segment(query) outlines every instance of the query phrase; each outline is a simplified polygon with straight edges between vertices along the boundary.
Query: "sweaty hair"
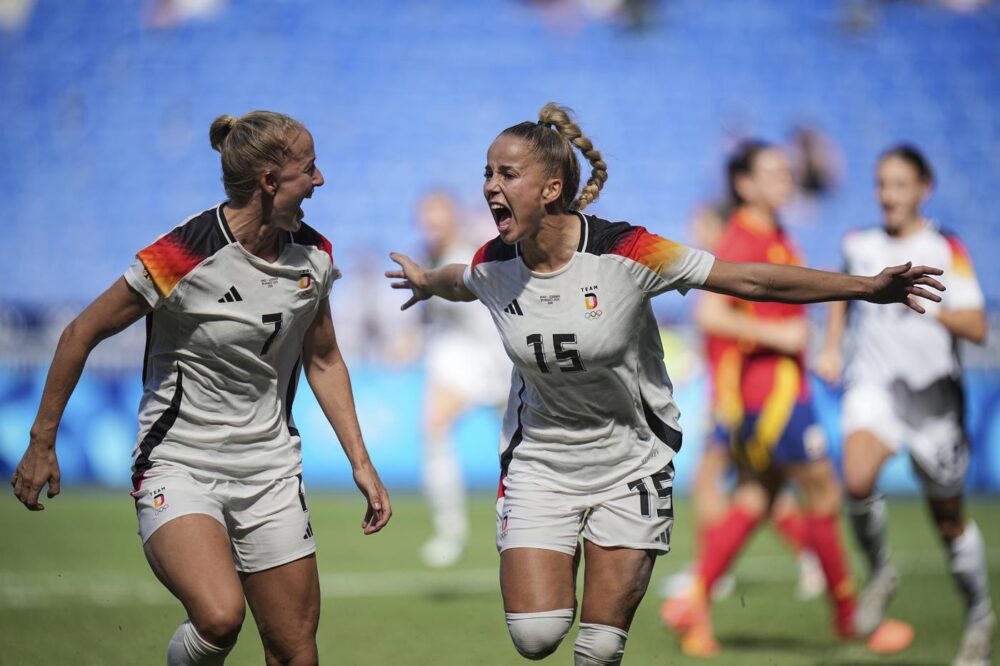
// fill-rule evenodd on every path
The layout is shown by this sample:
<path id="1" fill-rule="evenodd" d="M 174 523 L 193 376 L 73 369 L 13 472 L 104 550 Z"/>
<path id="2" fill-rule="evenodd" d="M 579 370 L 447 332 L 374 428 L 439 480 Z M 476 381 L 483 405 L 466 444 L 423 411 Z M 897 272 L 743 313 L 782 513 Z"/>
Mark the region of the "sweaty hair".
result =
<path id="1" fill-rule="evenodd" d="M 911 144 L 904 143 L 892 147 L 883 152 L 877 162 L 880 164 L 889 158 L 894 157 L 901 159 L 913 167 L 921 181 L 926 184 L 934 184 L 934 174 L 929 162 L 920 150 Z"/>
<path id="2" fill-rule="evenodd" d="M 527 142 L 543 166 L 546 176 L 558 176 L 562 178 L 563 186 L 560 202 L 564 210 L 582 210 L 589 204 L 598 199 L 600 191 L 608 177 L 607 166 L 589 138 L 584 135 L 579 127 L 571 118 L 571 110 L 550 101 L 540 110 L 538 122 L 526 121 L 505 129 L 500 135 L 516 136 Z M 580 166 L 574 151 L 575 146 L 592 166 L 590 176 L 577 198 L 580 179 Z"/>
<path id="3" fill-rule="evenodd" d="M 260 173 L 269 166 L 281 166 L 287 157 L 290 143 L 295 139 L 290 133 L 304 128 L 300 121 L 283 114 L 260 110 L 250 112 L 238 118 L 228 115 L 221 115 L 212 122 L 208 133 L 212 147 L 221 154 L 224 187 L 231 204 L 237 208 L 249 202 L 257 188 Z"/>
<path id="4" fill-rule="evenodd" d="M 734 205 L 742 205 L 746 203 L 737 190 L 736 182 L 739 177 L 752 175 L 754 163 L 759 154 L 774 147 L 769 143 L 758 139 L 748 139 L 741 142 L 729 158 L 726 171 L 729 194 Z"/>

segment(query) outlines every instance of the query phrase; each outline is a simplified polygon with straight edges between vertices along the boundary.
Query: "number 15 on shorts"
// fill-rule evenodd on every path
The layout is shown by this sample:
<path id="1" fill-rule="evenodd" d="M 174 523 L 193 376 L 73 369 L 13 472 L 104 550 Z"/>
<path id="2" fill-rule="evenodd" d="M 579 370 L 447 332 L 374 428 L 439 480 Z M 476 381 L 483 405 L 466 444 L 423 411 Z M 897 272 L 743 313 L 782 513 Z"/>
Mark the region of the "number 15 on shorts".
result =
<path id="1" fill-rule="evenodd" d="M 627 487 L 637 493 L 640 513 L 645 518 L 654 519 L 653 509 L 651 505 L 651 494 L 654 494 L 660 500 L 654 514 L 656 518 L 673 518 L 672 493 L 673 470 L 671 466 L 658 473 L 628 483 Z"/>

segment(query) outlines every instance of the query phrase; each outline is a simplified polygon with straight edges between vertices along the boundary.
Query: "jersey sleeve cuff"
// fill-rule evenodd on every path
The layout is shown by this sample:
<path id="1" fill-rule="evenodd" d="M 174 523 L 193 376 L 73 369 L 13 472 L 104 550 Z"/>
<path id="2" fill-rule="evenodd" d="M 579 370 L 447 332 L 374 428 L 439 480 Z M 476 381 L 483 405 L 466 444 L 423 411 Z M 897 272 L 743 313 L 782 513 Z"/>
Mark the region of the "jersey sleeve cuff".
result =
<path id="1" fill-rule="evenodd" d="M 129 286 L 139 294 L 152 308 L 156 308 L 160 303 L 161 297 L 151 279 L 147 278 L 145 274 L 145 268 L 141 261 L 137 259 L 133 265 L 122 275 Z"/>
<path id="2" fill-rule="evenodd" d="M 473 268 L 471 264 L 468 264 L 463 271 L 463 281 L 467 289 L 473 293 L 479 299 L 479 293 L 475 286 L 472 274 Z"/>

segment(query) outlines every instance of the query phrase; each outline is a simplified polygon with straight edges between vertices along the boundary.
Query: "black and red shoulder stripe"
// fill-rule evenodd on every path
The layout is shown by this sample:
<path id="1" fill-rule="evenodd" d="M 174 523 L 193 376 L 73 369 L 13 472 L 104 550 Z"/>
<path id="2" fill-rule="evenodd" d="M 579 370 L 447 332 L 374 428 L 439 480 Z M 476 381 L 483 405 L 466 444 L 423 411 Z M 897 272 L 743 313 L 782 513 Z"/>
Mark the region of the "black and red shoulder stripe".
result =
<path id="1" fill-rule="evenodd" d="M 177 283 L 208 257 L 233 241 L 218 206 L 189 219 L 136 254 L 142 262 L 161 295 L 165 297 L 169 295 Z"/>
<path id="2" fill-rule="evenodd" d="M 332 252 L 332 245 L 329 240 L 320 233 L 303 222 L 300 229 L 292 234 L 293 242 L 302 245 L 309 245 L 317 247 L 326 253 L 333 261 Z"/>
<path id="3" fill-rule="evenodd" d="M 499 236 L 485 244 L 476 252 L 472 261 L 471 269 L 482 263 L 496 261 L 504 261 L 516 258 L 517 254 L 514 246 L 505 244 Z"/>

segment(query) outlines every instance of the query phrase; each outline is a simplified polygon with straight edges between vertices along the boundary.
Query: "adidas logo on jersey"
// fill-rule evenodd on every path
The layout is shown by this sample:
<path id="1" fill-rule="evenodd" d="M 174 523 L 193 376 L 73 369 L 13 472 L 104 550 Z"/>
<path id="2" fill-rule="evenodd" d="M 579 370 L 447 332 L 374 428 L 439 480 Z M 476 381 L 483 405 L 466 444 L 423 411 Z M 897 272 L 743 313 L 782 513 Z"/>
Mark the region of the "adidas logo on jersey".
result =
<path id="1" fill-rule="evenodd" d="M 522 316 L 524 314 L 516 299 L 514 299 L 508 306 L 504 308 L 504 312 L 510 314 Z"/>
<path id="2" fill-rule="evenodd" d="M 237 290 L 235 286 L 231 286 L 228 292 L 225 293 L 224 296 L 219 298 L 218 303 L 243 301 L 243 299 Z"/>

